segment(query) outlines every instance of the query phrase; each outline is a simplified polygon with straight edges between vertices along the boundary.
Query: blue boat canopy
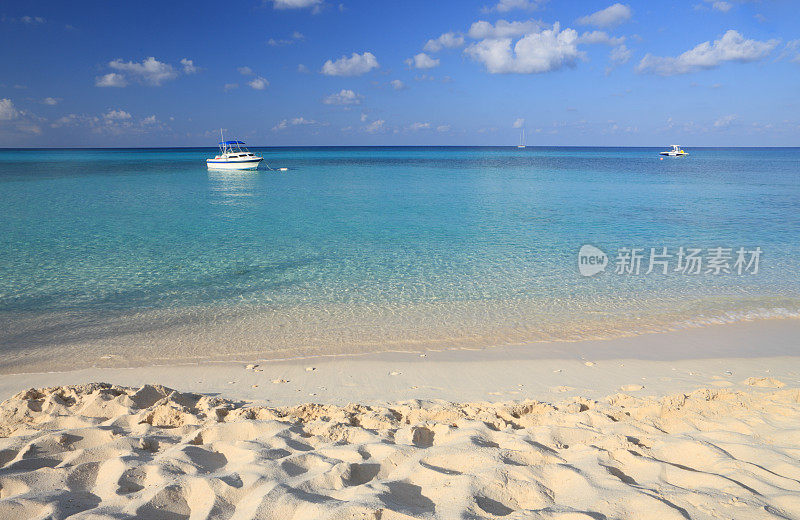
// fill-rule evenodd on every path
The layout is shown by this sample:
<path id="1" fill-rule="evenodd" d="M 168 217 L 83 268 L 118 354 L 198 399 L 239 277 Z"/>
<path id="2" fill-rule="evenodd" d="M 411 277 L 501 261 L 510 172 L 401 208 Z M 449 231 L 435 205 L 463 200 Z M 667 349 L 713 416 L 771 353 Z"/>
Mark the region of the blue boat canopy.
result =
<path id="1" fill-rule="evenodd" d="M 241 145 L 245 144 L 244 142 L 240 141 L 222 141 L 217 144 L 222 145 Z"/>

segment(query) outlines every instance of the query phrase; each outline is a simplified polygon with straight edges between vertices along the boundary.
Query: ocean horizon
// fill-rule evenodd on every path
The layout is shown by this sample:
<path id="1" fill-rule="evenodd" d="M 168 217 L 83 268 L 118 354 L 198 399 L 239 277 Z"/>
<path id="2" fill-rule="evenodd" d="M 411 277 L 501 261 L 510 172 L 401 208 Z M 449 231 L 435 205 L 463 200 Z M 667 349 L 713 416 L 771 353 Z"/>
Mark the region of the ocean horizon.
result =
<path id="1" fill-rule="evenodd" d="M 737 321 L 800 317 L 800 277 L 796 269 L 800 246 L 800 181 L 796 172 L 800 148 L 689 148 L 690 157 L 662 159 L 654 147 L 383 147 L 254 147 L 269 166 L 290 168 L 285 172 L 259 171 L 217 172 L 205 168 L 211 148 L 0 149 L 0 227 L 0 372 L 101 365 L 124 366 L 173 361 L 275 357 L 488 346 L 610 338 Z M 579 267 L 579 250 L 589 244 L 607 256 L 605 269 L 584 277 Z M 678 263 L 695 248 L 702 264 L 696 273 Z M 721 247 L 722 265 L 715 273 L 711 255 Z"/>

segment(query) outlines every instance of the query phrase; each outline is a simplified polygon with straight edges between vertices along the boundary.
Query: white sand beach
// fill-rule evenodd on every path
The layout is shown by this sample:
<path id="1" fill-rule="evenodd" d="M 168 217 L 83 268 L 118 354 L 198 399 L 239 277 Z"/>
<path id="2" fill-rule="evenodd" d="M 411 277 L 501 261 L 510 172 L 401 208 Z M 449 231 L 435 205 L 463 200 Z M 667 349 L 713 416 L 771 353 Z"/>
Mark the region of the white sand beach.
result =
<path id="1" fill-rule="evenodd" d="M 94 368 L 71 372 L 3 375 L 0 383 L 0 485 L 0 518 L 28 519 L 59 518 L 241 519 L 294 518 L 557 518 L 574 519 L 625 518 L 795 518 L 800 516 L 800 391 L 799 322 L 793 319 L 728 325 L 615 340 L 467 350 L 131 368 Z"/>

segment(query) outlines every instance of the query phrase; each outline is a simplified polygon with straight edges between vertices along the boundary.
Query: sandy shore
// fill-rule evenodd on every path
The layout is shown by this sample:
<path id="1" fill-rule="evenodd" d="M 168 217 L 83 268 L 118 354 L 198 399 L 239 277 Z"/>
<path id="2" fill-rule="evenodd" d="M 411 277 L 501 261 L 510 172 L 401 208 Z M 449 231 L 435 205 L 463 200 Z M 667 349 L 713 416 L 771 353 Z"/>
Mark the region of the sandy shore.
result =
<path id="1" fill-rule="evenodd" d="M 567 519 L 634 518 L 798 518 L 800 509 L 800 321 L 786 320 L 748 323 L 607 341 L 416 353 L 396 353 L 264 362 L 221 363 L 129 369 L 93 368 L 75 372 L 0 375 L 0 464 L 0 518 L 149 518 L 154 519 L 343 518 L 562 518 Z"/>

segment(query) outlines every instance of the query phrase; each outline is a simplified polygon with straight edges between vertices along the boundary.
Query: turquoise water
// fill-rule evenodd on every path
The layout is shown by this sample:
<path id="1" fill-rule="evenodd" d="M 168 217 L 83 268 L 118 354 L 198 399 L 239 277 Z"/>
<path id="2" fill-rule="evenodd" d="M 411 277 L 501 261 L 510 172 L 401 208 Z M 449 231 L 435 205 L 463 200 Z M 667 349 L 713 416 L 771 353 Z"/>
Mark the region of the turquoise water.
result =
<path id="1" fill-rule="evenodd" d="M 660 160 L 656 149 L 570 148 L 363 148 L 281 149 L 260 149 L 269 165 L 290 167 L 289 172 L 208 172 L 204 160 L 214 151 L 194 149 L 93 150 L 0 150 L 0 370 L 104 364 L 139 364 L 164 360 L 248 357 L 475 346 L 617 336 L 718 322 L 800 315 L 800 149 L 689 149 L 691 157 Z M 577 252 L 584 243 L 598 246 L 613 262 L 620 247 L 655 248 L 762 248 L 758 273 L 720 275 L 652 274 L 629 275 L 614 274 L 614 265 L 590 279 L 579 274 Z"/>

